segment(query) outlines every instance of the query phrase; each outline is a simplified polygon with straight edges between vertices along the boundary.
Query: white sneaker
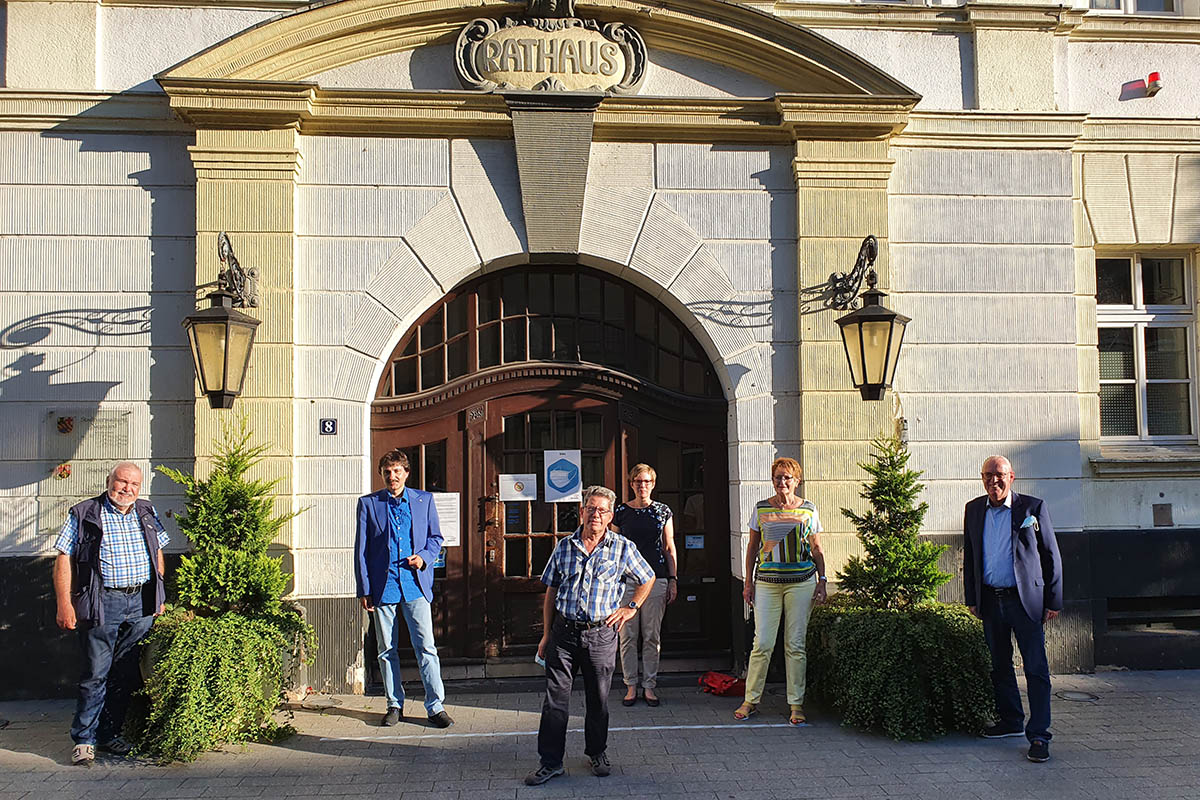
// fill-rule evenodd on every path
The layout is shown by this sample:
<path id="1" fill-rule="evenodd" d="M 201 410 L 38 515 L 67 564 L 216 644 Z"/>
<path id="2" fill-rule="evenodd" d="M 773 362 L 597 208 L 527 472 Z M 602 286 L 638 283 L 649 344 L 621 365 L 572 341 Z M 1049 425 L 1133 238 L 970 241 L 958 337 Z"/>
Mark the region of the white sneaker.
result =
<path id="1" fill-rule="evenodd" d="M 95 757 L 95 749 L 93 744 L 76 744 L 72 754 L 72 764 L 78 766 L 91 766 Z"/>

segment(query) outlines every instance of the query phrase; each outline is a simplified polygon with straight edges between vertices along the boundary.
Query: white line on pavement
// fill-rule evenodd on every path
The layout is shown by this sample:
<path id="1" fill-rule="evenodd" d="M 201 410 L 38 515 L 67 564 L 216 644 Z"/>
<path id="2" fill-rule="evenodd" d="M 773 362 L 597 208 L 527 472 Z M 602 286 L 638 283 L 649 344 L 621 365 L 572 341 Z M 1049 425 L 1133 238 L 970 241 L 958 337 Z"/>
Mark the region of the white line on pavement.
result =
<path id="1" fill-rule="evenodd" d="M 508 737 L 537 735 L 537 731 L 505 731 L 495 732 L 389 735 L 381 735 L 350 737 L 321 737 L 319 741 L 323 742 L 346 741 L 375 741 L 382 742 L 437 739 L 502 737 Z M 613 727 L 609 728 L 609 732 L 690 730 L 707 730 L 731 728 L 783 728 L 808 727 L 807 723 L 797 726 L 786 723 L 737 723 L 735 724 L 639 726 Z M 568 733 L 584 733 L 584 728 L 569 729 Z"/>

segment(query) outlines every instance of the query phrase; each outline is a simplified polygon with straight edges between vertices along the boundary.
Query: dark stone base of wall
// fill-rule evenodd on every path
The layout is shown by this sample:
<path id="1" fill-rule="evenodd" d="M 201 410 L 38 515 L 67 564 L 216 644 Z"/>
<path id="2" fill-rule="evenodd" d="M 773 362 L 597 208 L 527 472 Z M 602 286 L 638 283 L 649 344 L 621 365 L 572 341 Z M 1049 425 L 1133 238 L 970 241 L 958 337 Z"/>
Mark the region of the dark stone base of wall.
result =
<path id="1" fill-rule="evenodd" d="M 320 692 L 345 693 L 361 693 L 364 689 L 362 682 L 364 639 L 368 615 L 362 611 L 359 598 L 311 598 L 299 601 L 304 608 L 307 621 L 316 629 L 319 645 L 314 663 L 304 666 L 299 683 Z"/>

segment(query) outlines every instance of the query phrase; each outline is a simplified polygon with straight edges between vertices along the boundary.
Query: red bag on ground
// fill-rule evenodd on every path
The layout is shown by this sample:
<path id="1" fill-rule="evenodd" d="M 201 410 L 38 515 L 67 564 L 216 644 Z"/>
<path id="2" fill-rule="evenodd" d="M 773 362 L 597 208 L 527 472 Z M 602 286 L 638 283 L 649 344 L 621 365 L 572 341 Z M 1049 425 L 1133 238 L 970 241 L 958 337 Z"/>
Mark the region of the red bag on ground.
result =
<path id="1" fill-rule="evenodd" d="M 745 681 L 726 674 L 713 671 L 707 671 L 699 679 L 699 685 L 704 692 L 720 696 L 744 696 L 746 687 Z"/>

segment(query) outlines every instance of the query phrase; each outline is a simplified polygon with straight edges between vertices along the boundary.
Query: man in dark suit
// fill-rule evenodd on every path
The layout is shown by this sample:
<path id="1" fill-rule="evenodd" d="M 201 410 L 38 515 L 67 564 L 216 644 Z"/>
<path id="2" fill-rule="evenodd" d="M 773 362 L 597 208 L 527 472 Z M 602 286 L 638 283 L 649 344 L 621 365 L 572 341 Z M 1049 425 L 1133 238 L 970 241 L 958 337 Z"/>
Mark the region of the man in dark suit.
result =
<path id="1" fill-rule="evenodd" d="M 967 503 L 964 518 L 964 579 L 965 601 L 972 613 L 981 618 L 992 661 L 991 674 L 1000 721 L 984 730 L 985 738 L 1001 738 L 1025 735 L 1030 741 L 1028 759 L 1040 763 L 1049 760 L 1051 687 L 1042 626 L 1062 611 L 1062 564 L 1048 508 L 1042 499 L 1010 491 L 1015 475 L 1007 458 L 992 455 L 983 463 L 982 476 L 986 494 Z M 1024 715 L 1012 661 L 1012 639 L 1015 635 L 1026 675 L 1030 709 L 1028 724 L 1023 727 Z"/>
<path id="2" fill-rule="evenodd" d="M 410 471 L 408 456 L 398 448 L 383 455 L 378 464 L 386 488 L 358 499 L 355 551 L 355 574 L 358 594 L 362 607 L 372 614 L 375 626 L 379 660 L 388 707 L 381 725 L 394 726 L 403 716 L 404 694 L 396 649 L 402 615 L 416 656 L 425 694 L 425 706 L 430 724 L 444 729 L 454 723 L 443 707 L 445 693 L 434 638 L 431 609 L 434 564 L 444 543 L 432 494 L 404 486 Z"/>

